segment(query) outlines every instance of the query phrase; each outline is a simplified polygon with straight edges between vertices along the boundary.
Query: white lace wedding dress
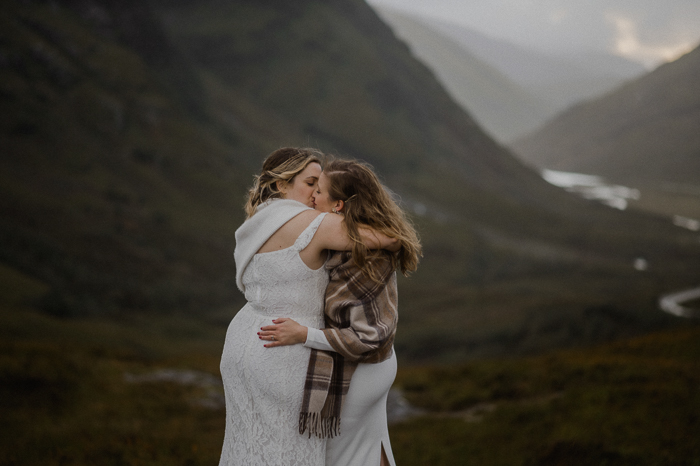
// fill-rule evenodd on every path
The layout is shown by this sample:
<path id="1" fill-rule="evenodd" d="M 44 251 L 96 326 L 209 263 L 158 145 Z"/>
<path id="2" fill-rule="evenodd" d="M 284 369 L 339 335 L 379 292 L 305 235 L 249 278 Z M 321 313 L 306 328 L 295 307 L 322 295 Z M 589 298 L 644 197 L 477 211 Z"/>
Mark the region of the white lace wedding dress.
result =
<path id="1" fill-rule="evenodd" d="M 235 316 L 228 328 L 220 367 L 225 389 L 226 405 L 226 430 L 219 466 L 325 466 L 325 440 L 299 434 L 299 416 L 310 349 L 300 345 L 266 348 L 257 335 L 260 328 L 278 317 L 290 317 L 302 325 L 314 328 L 323 328 L 323 300 L 328 281 L 328 274 L 323 266 L 316 270 L 307 267 L 298 254 L 311 240 L 325 214 L 320 214 L 300 235 L 293 246 L 282 250 L 255 255 L 245 269 L 242 278 L 248 303 Z"/>

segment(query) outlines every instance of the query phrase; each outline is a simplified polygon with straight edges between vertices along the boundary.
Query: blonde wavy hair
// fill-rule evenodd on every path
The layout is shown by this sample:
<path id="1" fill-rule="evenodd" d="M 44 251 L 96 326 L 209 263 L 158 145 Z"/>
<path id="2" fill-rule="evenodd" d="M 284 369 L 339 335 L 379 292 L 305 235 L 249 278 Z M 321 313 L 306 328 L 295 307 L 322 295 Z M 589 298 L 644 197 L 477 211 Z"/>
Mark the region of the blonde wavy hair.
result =
<path id="1" fill-rule="evenodd" d="M 293 182 L 295 176 L 304 170 L 309 164 L 314 163 L 322 164 L 323 154 L 317 149 L 285 147 L 272 152 L 264 161 L 261 174 L 256 176 L 253 187 L 249 190 L 247 200 L 244 208 L 248 219 L 254 215 L 258 206 L 268 200 L 282 197 L 277 182 L 288 184 Z"/>
<path id="2" fill-rule="evenodd" d="M 417 269 L 419 259 L 422 255 L 420 241 L 414 227 L 403 211 L 392 198 L 388 191 L 381 183 L 369 165 L 350 160 L 334 160 L 326 164 L 323 172 L 329 181 L 328 195 L 334 201 L 343 200 L 344 221 L 347 232 L 353 242 L 352 255 L 354 261 L 367 277 L 373 280 L 378 280 L 371 266 L 372 259 L 382 253 L 381 251 L 369 249 L 363 242 L 358 232 L 358 227 L 367 226 L 390 237 L 398 239 L 401 245 L 400 251 L 392 253 L 392 265 L 406 276 Z"/>

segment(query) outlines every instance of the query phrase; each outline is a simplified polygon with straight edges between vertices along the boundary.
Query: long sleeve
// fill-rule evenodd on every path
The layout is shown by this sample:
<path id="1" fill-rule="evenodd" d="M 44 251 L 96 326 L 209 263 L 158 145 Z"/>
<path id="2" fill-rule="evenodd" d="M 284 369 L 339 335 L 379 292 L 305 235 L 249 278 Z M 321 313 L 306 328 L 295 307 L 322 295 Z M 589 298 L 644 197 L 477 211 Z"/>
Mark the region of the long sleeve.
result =
<path id="1" fill-rule="evenodd" d="M 328 341 L 323 331 L 319 329 L 309 327 L 307 330 L 307 337 L 306 342 L 302 345 L 306 347 L 324 351 L 335 351 Z"/>

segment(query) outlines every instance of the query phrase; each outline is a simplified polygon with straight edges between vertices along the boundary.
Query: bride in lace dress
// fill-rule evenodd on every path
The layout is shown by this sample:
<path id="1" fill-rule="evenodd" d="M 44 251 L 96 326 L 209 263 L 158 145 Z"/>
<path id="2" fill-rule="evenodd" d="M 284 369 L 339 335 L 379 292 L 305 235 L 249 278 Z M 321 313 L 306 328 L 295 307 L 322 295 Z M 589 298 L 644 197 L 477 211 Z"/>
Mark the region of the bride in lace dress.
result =
<path id="1" fill-rule="evenodd" d="M 266 351 L 256 334 L 260 329 L 282 315 L 290 317 L 300 324 L 315 328 L 323 327 L 323 298 L 328 282 L 328 274 L 323 266 L 328 256 L 327 250 L 350 250 L 353 244 L 342 226 L 342 219 L 312 210 L 312 196 L 321 173 L 320 161 L 315 150 L 284 148 L 271 153 L 263 165 L 263 170 L 249 194 L 246 210 L 248 218 L 236 233 L 236 282 L 248 302 L 235 316 L 228 328 L 220 366 L 224 384 L 226 404 L 226 429 L 219 466 L 321 466 L 325 464 L 325 439 L 299 434 L 299 416 L 310 349 L 302 346 L 288 346 L 277 352 Z M 359 234 L 373 247 L 394 247 L 397 241 L 364 228 Z"/>

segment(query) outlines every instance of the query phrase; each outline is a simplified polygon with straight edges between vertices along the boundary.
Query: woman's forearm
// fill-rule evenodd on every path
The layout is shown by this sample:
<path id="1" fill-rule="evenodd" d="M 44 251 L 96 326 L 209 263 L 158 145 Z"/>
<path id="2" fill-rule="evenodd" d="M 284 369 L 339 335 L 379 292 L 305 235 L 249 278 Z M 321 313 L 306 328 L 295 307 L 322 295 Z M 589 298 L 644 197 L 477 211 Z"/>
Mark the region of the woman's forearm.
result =
<path id="1" fill-rule="evenodd" d="M 401 244 L 398 239 L 387 236 L 382 233 L 372 229 L 363 227 L 358 229 L 358 231 L 363 242 L 369 249 L 385 249 L 394 252 L 398 251 L 401 247 Z"/>
<path id="2" fill-rule="evenodd" d="M 353 249 L 354 241 L 350 238 L 343 222 L 343 218 L 337 215 L 326 215 L 313 240 L 317 240 L 322 248 L 339 251 L 349 251 Z M 392 238 L 382 233 L 367 227 L 359 227 L 358 232 L 363 243 L 370 249 L 386 249 L 393 252 L 400 250 L 401 244 L 396 238 Z"/>

